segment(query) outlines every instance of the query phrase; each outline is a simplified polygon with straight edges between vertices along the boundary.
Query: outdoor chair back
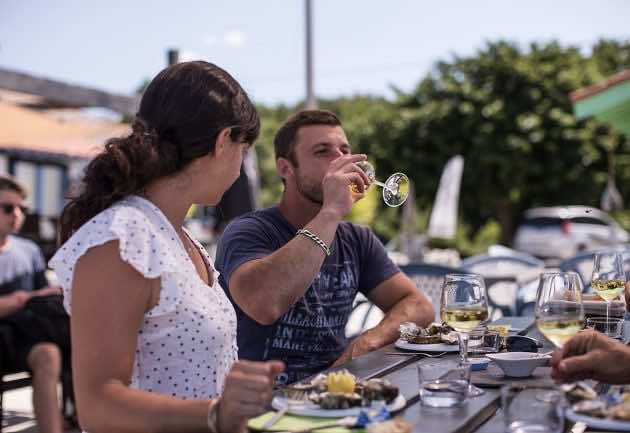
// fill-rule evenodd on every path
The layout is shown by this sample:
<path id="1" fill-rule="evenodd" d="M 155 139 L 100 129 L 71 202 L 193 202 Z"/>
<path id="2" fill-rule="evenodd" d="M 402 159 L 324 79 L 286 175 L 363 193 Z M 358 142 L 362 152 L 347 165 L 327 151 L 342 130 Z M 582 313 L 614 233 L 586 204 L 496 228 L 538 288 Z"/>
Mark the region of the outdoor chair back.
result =
<path id="1" fill-rule="evenodd" d="M 530 293 L 525 293 L 524 288 L 534 285 L 544 268 L 544 262 L 531 256 L 523 255 L 508 255 L 504 256 L 484 255 L 479 255 L 466 258 L 459 266 L 464 271 L 482 275 L 486 283 L 488 295 L 488 300 L 493 318 L 498 316 L 497 310 L 504 316 L 518 316 L 523 314 L 526 305 L 533 301 Z"/>
<path id="2" fill-rule="evenodd" d="M 583 286 L 585 292 L 590 292 L 591 290 L 590 284 L 591 284 L 592 275 L 594 264 L 593 262 L 595 254 L 594 252 L 589 252 L 585 253 L 581 253 L 563 261 L 559 265 L 560 271 L 565 272 L 573 271 L 579 274 L 582 280 Z"/>

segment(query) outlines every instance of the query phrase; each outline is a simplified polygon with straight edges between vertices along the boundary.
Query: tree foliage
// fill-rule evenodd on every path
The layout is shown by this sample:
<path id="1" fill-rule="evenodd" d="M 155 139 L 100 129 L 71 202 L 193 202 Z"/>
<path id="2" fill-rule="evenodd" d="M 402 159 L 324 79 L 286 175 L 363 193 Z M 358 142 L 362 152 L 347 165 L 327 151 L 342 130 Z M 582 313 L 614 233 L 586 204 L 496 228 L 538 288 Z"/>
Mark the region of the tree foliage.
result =
<path id="1" fill-rule="evenodd" d="M 394 102 L 378 97 L 358 96 L 322 102 L 321 106 L 339 114 L 355 151 L 367 153 L 376 166 L 379 178 L 401 170 L 414 181 L 417 207 L 426 210 L 431 206 L 444 164 L 452 155 L 461 154 L 465 159 L 460 199 L 461 219 L 470 229 L 470 236 L 474 237 L 480 229 L 495 220 L 500 224 L 502 241 L 508 241 L 518 218 L 526 208 L 542 205 L 585 204 L 597 206 L 606 183 L 609 155 L 615 155 L 618 186 L 627 202 L 630 191 L 630 140 L 594 119 L 576 120 L 568 94 L 574 90 L 595 83 L 622 69 L 630 67 L 630 43 L 600 40 L 587 55 L 574 47 L 562 47 L 558 43 L 532 44 L 526 48 L 504 41 L 489 43 L 474 55 L 437 62 L 433 70 L 410 93 L 400 92 Z M 263 132 L 258 148 L 263 176 L 264 202 L 268 203 L 279 198 L 280 183 L 271 171 L 274 148 L 268 144 L 280 122 L 296 107 L 262 108 Z M 390 236 L 395 228 L 396 216 L 380 202 L 378 208 L 370 207 L 373 218 L 388 221 L 389 226 L 380 228 L 382 234 Z"/>

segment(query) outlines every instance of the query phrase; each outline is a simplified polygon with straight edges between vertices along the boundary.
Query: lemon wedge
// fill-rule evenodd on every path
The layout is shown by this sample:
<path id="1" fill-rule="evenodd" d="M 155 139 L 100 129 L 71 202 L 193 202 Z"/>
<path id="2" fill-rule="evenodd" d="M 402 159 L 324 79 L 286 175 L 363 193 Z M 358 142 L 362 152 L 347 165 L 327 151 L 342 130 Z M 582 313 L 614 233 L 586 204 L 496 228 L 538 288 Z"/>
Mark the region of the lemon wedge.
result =
<path id="1" fill-rule="evenodd" d="M 356 381 L 354 376 L 346 371 L 340 372 L 332 372 L 327 375 L 327 388 L 329 392 L 346 393 L 353 393 L 355 389 Z"/>

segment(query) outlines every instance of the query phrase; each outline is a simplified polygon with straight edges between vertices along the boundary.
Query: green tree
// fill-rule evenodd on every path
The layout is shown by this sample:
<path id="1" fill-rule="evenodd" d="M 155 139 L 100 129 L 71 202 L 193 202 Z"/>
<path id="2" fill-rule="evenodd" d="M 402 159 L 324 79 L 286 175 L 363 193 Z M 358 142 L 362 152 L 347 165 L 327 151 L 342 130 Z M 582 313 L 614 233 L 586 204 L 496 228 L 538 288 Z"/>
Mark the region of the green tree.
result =
<path id="1" fill-rule="evenodd" d="M 475 252 L 475 244 L 487 245 L 497 233 L 495 221 L 499 223 L 501 241 L 509 242 L 517 219 L 526 208 L 542 205 L 588 204 L 597 206 L 607 178 L 608 156 L 614 154 L 619 188 L 627 202 L 630 197 L 630 142 L 607 126 L 592 119 L 577 121 L 568 95 L 574 90 L 600 81 L 619 70 L 630 67 L 630 42 L 600 41 L 586 54 L 574 47 L 562 47 L 558 43 L 532 44 L 526 48 L 504 41 L 488 43 L 474 55 L 437 62 L 433 70 L 409 93 L 399 91 L 394 101 L 372 96 L 357 96 L 321 101 L 322 108 L 332 110 L 340 116 L 354 151 L 366 153 L 375 165 L 378 177 L 384 177 L 396 171 L 404 171 L 414 183 L 416 205 L 421 215 L 427 215 L 434 198 L 444 164 L 452 155 L 461 154 L 466 158 L 460 200 L 462 228 L 456 241 L 470 253 Z M 262 174 L 263 204 L 268 205 L 279 200 L 281 184 L 275 172 L 272 138 L 281 122 L 298 107 L 260 107 L 263 127 L 257 148 Z M 398 210 L 388 209 L 376 196 L 350 216 L 355 220 L 370 224 L 382 237 L 389 238 L 395 234 L 400 217 Z"/>
<path id="2" fill-rule="evenodd" d="M 616 68 L 628 66 L 627 55 L 628 45 L 600 42 L 590 57 L 584 57 L 576 47 L 563 48 L 555 42 L 543 45 L 532 44 L 527 52 L 508 42 L 490 43 L 472 57 L 456 57 L 450 62 L 438 62 L 433 72 L 420 82 L 411 94 L 399 96 L 398 104 L 406 113 L 407 123 L 400 129 L 395 146 L 401 166 L 427 181 L 415 183 L 419 201 L 425 202 L 434 196 L 440 169 L 451 155 L 462 154 L 465 159 L 461 198 L 461 206 L 464 218 L 475 230 L 494 217 L 500 222 L 502 242 L 509 242 L 515 222 L 524 209 L 532 206 L 576 203 L 597 205 L 606 180 L 608 153 L 629 153 L 625 138 L 593 120 L 577 121 L 573 115 L 569 93 L 602 77 Z"/>

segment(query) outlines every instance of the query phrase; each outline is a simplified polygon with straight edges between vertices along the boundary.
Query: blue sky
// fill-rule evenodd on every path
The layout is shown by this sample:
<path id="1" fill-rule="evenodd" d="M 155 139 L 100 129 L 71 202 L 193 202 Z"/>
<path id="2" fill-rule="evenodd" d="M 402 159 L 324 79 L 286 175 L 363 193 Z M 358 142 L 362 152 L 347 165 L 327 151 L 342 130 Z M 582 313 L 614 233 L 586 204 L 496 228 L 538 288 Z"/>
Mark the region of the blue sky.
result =
<path id="1" fill-rule="evenodd" d="M 304 21 L 302 0 L 239 0 L 221 1 L 111 0 L 107 1 L 71 0 L 0 0 L 0 66 L 73 83 L 87 85 L 123 94 L 131 93 L 144 79 L 152 77 L 165 65 L 167 48 L 178 47 L 185 59 L 201 58 L 215 62 L 233 74 L 257 102 L 269 104 L 296 103 L 304 97 Z M 587 49 L 601 37 L 630 40 L 630 0 L 476 0 L 444 0 L 440 1 L 406 0 L 313 0 L 315 60 L 315 90 L 319 96 L 330 97 L 358 94 L 391 95 L 390 85 L 410 91 L 436 60 L 450 58 L 453 53 L 464 55 L 472 53 L 488 41 L 504 38 L 521 43 L 555 40 Z"/>

